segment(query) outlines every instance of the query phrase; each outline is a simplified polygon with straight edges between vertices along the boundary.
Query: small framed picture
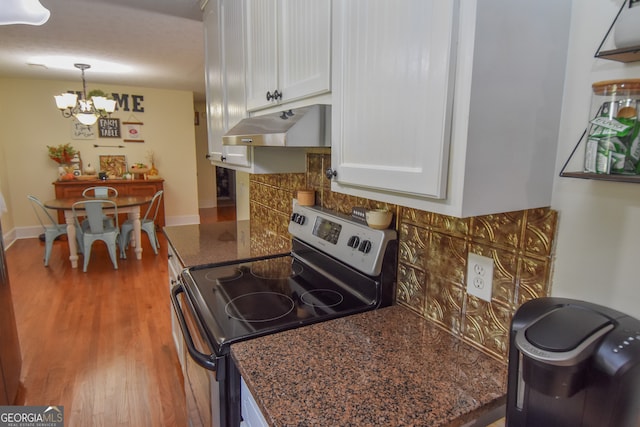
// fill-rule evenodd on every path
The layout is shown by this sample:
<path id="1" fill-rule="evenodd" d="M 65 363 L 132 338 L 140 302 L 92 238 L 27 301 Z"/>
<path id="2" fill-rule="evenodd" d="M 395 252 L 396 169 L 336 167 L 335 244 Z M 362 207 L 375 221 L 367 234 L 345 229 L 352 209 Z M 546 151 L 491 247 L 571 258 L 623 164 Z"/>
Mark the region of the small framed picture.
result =
<path id="1" fill-rule="evenodd" d="M 110 118 L 99 118 L 98 120 L 99 138 L 121 138 L 120 127 L 120 119 Z"/>
<path id="2" fill-rule="evenodd" d="M 73 119 L 71 125 L 71 135 L 72 139 L 88 140 L 96 138 L 96 134 L 94 125 L 85 125 L 81 123 L 74 118 Z"/>
<path id="3" fill-rule="evenodd" d="M 122 140 L 125 142 L 137 142 L 141 143 L 145 141 L 142 136 L 142 128 L 143 122 L 122 122 L 124 135 Z"/>
<path id="4" fill-rule="evenodd" d="M 99 155 L 100 171 L 106 173 L 107 177 L 112 178 L 119 178 L 123 176 L 127 171 L 126 157 L 123 155 Z"/>

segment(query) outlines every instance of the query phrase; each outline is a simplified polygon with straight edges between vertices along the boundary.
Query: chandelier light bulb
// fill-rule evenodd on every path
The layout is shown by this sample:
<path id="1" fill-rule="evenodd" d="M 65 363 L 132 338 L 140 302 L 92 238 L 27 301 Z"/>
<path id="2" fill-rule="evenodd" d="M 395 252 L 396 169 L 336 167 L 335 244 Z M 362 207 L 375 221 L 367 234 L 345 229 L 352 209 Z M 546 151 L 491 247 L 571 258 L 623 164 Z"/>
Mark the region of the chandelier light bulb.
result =
<path id="1" fill-rule="evenodd" d="M 95 124 L 98 118 L 99 117 L 94 114 L 88 113 L 78 113 L 75 115 L 76 119 L 82 124 L 85 125 L 91 125 Z"/>
<path id="2" fill-rule="evenodd" d="M 74 93 L 62 93 L 64 94 L 54 96 L 56 103 L 57 107 L 62 110 L 64 109 L 71 108 L 76 104 L 78 95 Z"/>

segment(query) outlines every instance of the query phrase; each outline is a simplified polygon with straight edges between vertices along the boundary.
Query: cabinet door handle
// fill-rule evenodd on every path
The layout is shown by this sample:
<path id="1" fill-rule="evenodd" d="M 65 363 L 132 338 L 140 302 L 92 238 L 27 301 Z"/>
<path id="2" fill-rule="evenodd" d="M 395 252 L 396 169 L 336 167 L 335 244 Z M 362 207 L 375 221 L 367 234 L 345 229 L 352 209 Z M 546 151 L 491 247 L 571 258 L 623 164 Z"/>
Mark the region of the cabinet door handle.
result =
<path id="1" fill-rule="evenodd" d="M 267 101 L 276 100 L 281 99 L 283 94 L 276 89 L 273 93 L 272 95 L 270 91 L 269 91 L 266 93 L 266 97 Z"/>
<path id="2" fill-rule="evenodd" d="M 333 169 L 329 168 L 325 171 L 326 178 L 330 180 L 336 177 L 337 175 L 337 171 Z"/>

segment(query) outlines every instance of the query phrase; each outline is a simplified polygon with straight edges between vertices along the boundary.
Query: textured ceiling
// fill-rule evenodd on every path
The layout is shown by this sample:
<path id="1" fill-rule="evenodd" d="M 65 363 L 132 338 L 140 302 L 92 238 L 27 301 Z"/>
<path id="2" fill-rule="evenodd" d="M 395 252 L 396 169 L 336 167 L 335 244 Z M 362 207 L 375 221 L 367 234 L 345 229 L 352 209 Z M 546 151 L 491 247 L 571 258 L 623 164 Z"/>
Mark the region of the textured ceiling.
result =
<path id="1" fill-rule="evenodd" d="M 64 80 L 80 80 L 80 71 L 73 68 L 73 63 L 80 62 L 91 64 L 92 68 L 86 72 L 88 90 L 95 83 L 113 84 L 185 90 L 193 91 L 196 100 L 204 100 L 204 55 L 202 22 L 198 0 L 39 0 L 51 13 L 50 19 L 43 26 L 18 25 L 0 26 L 0 77 L 11 77 Z M 38 58 L 45 55 L 60 55 L 68 57 L 69 69 L 64 70 L 36 65 L 42 62 Z M 100 61 L 107 61 L 130 67 L 127 73 L 112 73 L 102 70 L 99 65 Z"/>

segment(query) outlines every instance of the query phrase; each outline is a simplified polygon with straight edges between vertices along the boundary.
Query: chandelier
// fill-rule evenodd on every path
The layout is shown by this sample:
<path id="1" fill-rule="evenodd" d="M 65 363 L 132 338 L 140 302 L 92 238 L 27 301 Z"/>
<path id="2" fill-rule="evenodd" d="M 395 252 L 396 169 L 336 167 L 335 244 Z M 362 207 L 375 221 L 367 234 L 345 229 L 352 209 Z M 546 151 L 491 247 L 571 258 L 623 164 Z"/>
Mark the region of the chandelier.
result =
<path id="1" fill-rule="evenodd" d="M 49 10 L 42 6 L 38 0 L 4 0 L 0 12 L 0 25 L 26 24 L 29 25 L 42 25 L 47 22 L 50 16 Z"/>
<path id="2" fill-rule="evenodd" d="M 77 63 L 73 66 L 81 70 L 83 89 L 81 98 L 78 99 L 78 94 L 69 92 L 54 96 L 57 106 L 65 118 L 75 117 L 81 123 L 85 125 L 93 125 L 99 117 L 108 117 L 115 109 L 116 101 L 108 99 L 103 96 L 92 96 L 91 99 L 87 99 L 85 75 L 85 70 L 90 68 L 90 65 L 86 64 Z"/>

